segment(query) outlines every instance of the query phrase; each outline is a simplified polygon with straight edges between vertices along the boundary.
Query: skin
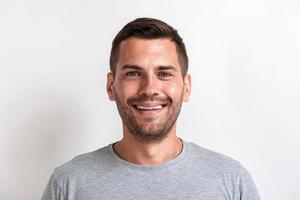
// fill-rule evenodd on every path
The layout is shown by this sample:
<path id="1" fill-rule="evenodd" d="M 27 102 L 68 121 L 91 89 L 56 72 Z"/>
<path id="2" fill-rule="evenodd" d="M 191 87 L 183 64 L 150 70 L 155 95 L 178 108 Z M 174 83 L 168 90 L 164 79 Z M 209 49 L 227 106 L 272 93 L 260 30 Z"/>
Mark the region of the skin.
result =
<path id="1" fill-rule="evenodd" d="M 182 102 L 188 101 L 191 89 L 191 78 L 189 74 L 182 76 L 175 43 L 168 38 L 150 39 L 143 39 L 135 37 L 131 37 L 121 42 L 120 47 L 119 58 L 117 63 L 115 76 L 109 72 L 107 76 L 107 91 L 110 101 L 116 101 L 118 110 L 122 119 L 123 134 L 123 138 L 114 145 L 115 152 L 123 159 L 132 163 L 148 166 L 158 165 L 173 159 L 182 151 L 182 142 L 176 135 L 176 121 L 181 109 Z M 138 110 L 135 106 L 143 106 L 148 107 L 159 106 L 157 110 Z"/>

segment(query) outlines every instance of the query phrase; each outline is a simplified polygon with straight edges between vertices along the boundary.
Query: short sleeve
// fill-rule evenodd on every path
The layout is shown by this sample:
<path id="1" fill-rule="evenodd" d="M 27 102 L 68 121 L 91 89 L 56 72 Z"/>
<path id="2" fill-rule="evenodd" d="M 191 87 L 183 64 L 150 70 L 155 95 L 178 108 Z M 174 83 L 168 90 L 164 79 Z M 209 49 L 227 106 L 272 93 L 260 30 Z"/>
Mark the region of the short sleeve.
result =
<path id="1" fill-rule="evenodd" d="M 65 200 L 64 196 L 61 190 L 57 184 L 55 180 L 53 173 L 52 175 L 49 179 L 46 187 L 43 194 L 42 199 L 43 200 Z"/>
<path id="2" fill-rule="evenodd" d="M 240 175 L 239 187 L 240 191 L 240 200 L 260 200 L 260 197 L 257 189 L 255 184 L 248 171 L 244 168 L 242 168 Z"/>

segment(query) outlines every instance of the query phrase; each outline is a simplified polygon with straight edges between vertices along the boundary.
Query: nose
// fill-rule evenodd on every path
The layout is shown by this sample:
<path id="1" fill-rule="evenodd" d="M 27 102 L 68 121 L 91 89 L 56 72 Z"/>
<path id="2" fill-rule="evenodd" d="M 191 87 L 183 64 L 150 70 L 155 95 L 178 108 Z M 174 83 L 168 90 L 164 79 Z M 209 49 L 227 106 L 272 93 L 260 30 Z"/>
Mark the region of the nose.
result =
<path id="1" fill-rule="evenodd" d="M 149 75 L 145 76 L 141 82 L 139 90 L 139 95 L 144 96 L 158 96 L 159 94 L 159 87 L 160 89 L 159 81 L 156 77 Z"/>

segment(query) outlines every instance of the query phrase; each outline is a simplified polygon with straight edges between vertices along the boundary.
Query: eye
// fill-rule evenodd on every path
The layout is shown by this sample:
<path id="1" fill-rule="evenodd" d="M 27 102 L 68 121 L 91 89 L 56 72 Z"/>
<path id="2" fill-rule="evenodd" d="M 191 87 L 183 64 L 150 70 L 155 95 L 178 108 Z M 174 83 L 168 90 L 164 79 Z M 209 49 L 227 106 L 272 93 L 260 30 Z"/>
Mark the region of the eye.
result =
<path id="1" fill-rule="evenodd" d="M 160 71 L 159 74 L 160 77 L 168 77 L 172 76 L 172 74 L 168 72 L 164 71 Z"/>
<path id="2" fill-rule="evenodd" d="M 136 71 L 130 71 L 126 73 L 126 76 L 131 77 L 141 76 L 140 75 L 140 73 Z"/>

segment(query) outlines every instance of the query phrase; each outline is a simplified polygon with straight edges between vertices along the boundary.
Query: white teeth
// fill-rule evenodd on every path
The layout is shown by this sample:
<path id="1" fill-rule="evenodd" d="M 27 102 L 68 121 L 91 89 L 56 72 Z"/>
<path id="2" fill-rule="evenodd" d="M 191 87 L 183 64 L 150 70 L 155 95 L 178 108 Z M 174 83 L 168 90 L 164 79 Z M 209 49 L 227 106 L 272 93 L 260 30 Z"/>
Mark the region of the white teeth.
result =
<path id="1" fill-rule="evenodd" d="M 149 107 L 143 106 L 141 106 L 137 105 L 137 107 L 136 105 L 137 109 L 142 110 L 155 110 L 162 109 L 162 105 Z"/>

